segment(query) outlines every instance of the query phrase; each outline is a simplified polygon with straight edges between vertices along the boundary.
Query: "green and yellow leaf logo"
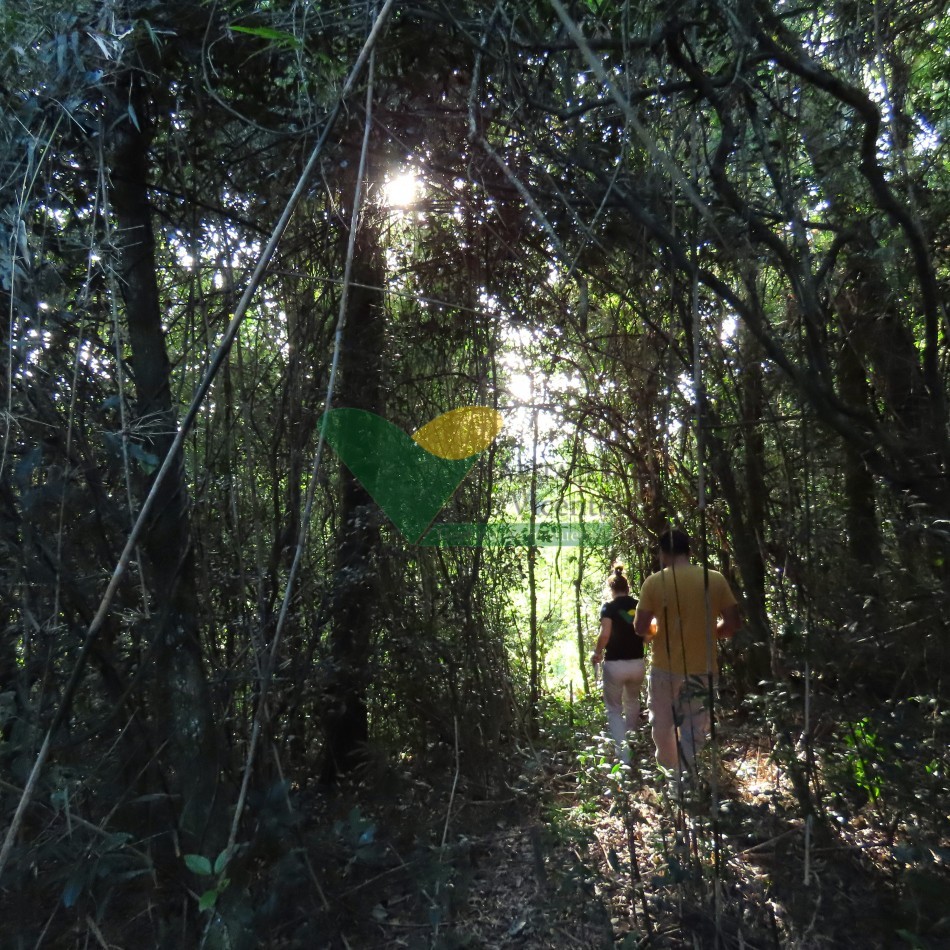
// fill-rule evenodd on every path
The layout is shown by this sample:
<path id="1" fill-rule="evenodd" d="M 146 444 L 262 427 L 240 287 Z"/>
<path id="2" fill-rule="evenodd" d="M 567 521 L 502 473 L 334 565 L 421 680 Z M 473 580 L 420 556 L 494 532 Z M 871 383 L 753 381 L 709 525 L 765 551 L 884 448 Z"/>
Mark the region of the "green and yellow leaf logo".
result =
<path id="1" fill-rule="evenodd" d="M 343 462 L 399 530 L 412 542 L 420 541 L 436 516 L 469 472 L 479 456 L 500 433 L 503 423 L 501 414 L 493 409 L 475 406 L 456 409 L 441 415 L 410 435 L 376 414 L 364 410 L 349 408 L 332 409 L 324 415 L 325 438 Z"/>
<path id="2" fill-rule="evenodd" d="M 501 413 L 487 407 L 469 406 L 444 413 L 410 435 L 374 413 L 354 408 L 331 409 L 323 417 L 324 434 L 327 442 L 396 527 L 412 542 L 427 546 L 488 546 L 497 547 L 604 545 L 613 543 L 610 525 L 604 522 L 543 522 L 533 519 L 527 523 L 492 522 L 432 524 L 435 518 L 472 468 L 477 459 L 500 433 L 503 423 Z"/>

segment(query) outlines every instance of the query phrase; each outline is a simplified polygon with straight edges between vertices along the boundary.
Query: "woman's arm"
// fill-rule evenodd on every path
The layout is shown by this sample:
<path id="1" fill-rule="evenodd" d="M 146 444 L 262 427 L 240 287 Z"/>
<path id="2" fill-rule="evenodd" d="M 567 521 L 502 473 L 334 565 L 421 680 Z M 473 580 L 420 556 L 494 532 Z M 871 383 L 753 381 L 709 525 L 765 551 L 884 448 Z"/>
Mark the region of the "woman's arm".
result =
<path id="1" fill-rule="evenodd" d="M 604 650 L 610 638 L 612 629 L 612 619 L 604 616 L 601 620 L 601 630 L 595 648 L 594 652 L 591 656 L 592 663 L 596 665 L 602 662 Z"/>

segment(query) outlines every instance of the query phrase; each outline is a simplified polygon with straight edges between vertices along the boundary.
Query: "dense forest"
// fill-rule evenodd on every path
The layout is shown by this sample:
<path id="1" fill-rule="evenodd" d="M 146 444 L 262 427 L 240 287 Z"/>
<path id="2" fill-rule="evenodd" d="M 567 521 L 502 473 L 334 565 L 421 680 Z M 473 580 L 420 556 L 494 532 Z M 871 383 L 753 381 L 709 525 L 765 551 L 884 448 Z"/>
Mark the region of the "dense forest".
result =
<path id="1" fill-rule="evenodd" d="M 932 950 L 950 942 L 950 424 L 950 151 L 950 4 L 925 0 L 641 0 L 372 0 L 37 0 L 0 4 L 0 432 L 0 948 L 906 947 Z M 636 586 L 656 568 L 656 537 L 673 523 L 693 536 L 695 559 L 725 574 L 740 601 L 744 626 L 721 650 L 722 677 L 701 797 L 677 793 L 657 770 L 645 722 L 629 768 L 615 760 L 590 659 L 608 572 L 620 561 Z M 427 438 L 444 456 L 417 470 L 404 461 Z"/>

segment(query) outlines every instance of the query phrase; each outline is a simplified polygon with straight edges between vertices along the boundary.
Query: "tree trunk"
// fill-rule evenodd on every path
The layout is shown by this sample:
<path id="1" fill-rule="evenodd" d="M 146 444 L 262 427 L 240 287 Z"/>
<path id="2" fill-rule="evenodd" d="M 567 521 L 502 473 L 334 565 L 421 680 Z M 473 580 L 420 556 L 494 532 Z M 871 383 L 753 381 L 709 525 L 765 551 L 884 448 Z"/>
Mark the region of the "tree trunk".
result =
<path id="1" fill-rule="evenodd" d="M 179 832 L 183 851 L 201 850 L 210 828 L 220 767 L 218 740 L 199 642 L 197 602 L 183 460 L 180 453 L 163 483 L 141 545 L 149 561 L 149 581 L 155 607 L 153 636 L 157 639 L 155 691 L 158 741 L 169 770 L 166 781 L 180 797 Z M 130 122 L 128 105 L 119 94 L 108 121 L 112 129 L 110 202 L 115 219 L 117 265 L 125 308 L 136 394 L 134 429 L 141 434 L 141 449 L 163 460 L 178 428 L 171 396 L 169 360 L 162 323 L 147 181 L 149 138 L 146 134 L 147 92 L 133 79 L 132 103 L 137 123 Z"/>
<path id="2" fill-rule="evenodd" d="M 582 598 L 585 561 L 585 547 L 581 544 L 577 550 L 577 575 L 573 583 L 575 594 L 575 616 L 579 669 L 583 684 L 583 690 L 585 694 L 590 693 L 590 685 L 588 671 L 588 656 L 583 619 L 583 607 Z M 583 524 L 585 511 L 585 501 L 582 496 L 579 519 Z"/>
<path id="3" fill-rule="evenodd" d="M 363 487 L 345 467 L 341 467 L 341 499 L 337 565 L 333 595 L 333 620 L 330 645 L 332 668 L 329 685 L 322 781 L 329 784 L 362 761 L 369 734 L 367 699 L 373 632 L 380 613 L 377 606 L 379 573 L 373 559 L 379 554 L 379 510 Z M 384 344 L 383 288 L 385 271 L 373 223 L 362 226 L 356 242 L 340 363 L 340 385 L 333 405 L 382 413 L 382 388 L 380 382 Z M 346 185 L 348 195 L 353 195 L 352 179 Z"/>
<path id="4" fill-rule="evenodd" d="M 538 619 L 537 565 L 538 549 L 534 542 L 537 529 L 537 492 L 538 482 L 537 465 L 538 443 L 538 411 L 535 401 L 534 383 L 532 378 L 531 388 L 532 414 L 532 467 L 530 479 L 529 510 L 529 520 L 532 544 L 528 549 L 529 623 L 530 682 L 529 687 L 529 716 L 528 727 L 529 735 L 536 739 L 538 732 L 538 718 L 540 699 L 540 649 Z"/>
<path id="5" fill-rule="evenodd" d="M 844 447 L 844 475 L 846 508 L 845 515 L 850 555 L 866 570 L 861 574 L 873 584 L 872 574 L 881 559 L 881 535 L 876 501 L 874 480 L 861 455 L 854 447 L 846 443 Z M 850 341 L 846 341 L 841 351 L 839 363 L 839 385 L 842 396 L 849 404 L 867 406 L 869 395 L 865 370 Z"/>
<path id="6" fill-rule="evenodd" d="M 708 433 L 710 466 L 727 505 L 730 534 L 734 541 L 732 552 L 742 580 L 742 600 L 744 611 L 744 628 L 747 633 L 745 651 L 734 654 L 735 682 L 740 693 L 751 692 L 760 681 L 768 677 L 771 671 L 772 639 L 765 602 L 765 576 L 763 559 L 757 538 L 763 527 L 762 513 L 757 503 L 747 510 L 746 501 L 758 495 L 760 501 L 765 493 L 764 483 L 751 482 L 742 488 L 728 451 L 718 433 L 717 416 L 708 409 L 710 424 Z M 756 451 L 755 438 L 751 445 L 745 445 L 743 462 L 746 478 L 756 479 L 761 476 L 761 463 L 750 458 Z"/>

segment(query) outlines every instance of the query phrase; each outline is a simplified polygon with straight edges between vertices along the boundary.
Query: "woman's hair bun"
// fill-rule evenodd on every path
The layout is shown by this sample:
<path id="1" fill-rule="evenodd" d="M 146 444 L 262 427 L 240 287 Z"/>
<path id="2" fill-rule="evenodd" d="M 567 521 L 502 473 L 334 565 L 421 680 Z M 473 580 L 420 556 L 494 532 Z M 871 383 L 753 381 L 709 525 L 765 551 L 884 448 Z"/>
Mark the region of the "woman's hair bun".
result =
<path id="1" fill-rule="evenodd" d="M 614 566 L 612 575 L 608 578 L 607 585 L 614 595 L 629 593 L 629 585 L 628 580 L 623 573 L 623 565 L 618 565 Z"/>

